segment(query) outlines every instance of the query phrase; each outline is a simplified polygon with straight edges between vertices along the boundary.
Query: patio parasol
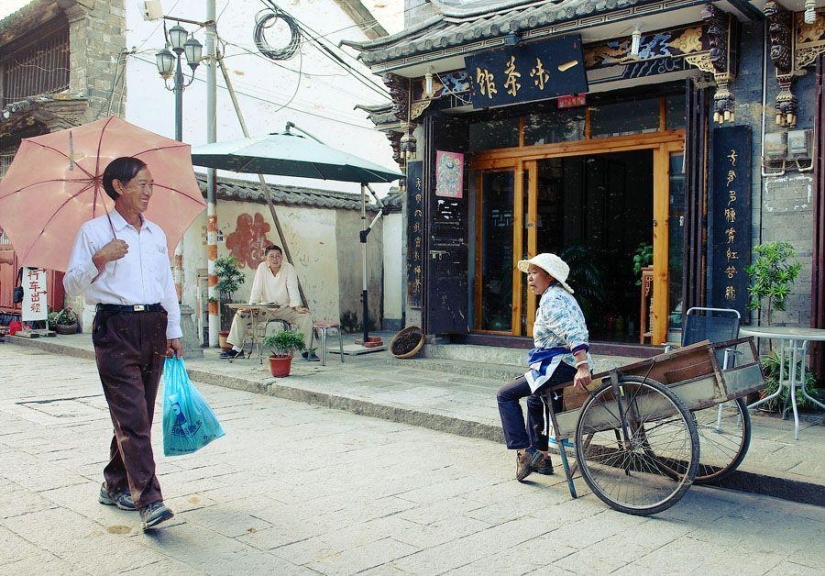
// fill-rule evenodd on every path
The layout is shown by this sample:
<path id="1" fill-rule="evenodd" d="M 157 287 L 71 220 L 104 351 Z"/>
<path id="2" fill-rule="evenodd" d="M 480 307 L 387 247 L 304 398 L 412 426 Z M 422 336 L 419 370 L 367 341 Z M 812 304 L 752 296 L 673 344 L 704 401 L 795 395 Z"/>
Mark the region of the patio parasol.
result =
<path id="1" fill-rule="evenodd" d="M 290 132 L 289 128 L 295 126 L 289 123 L 285 132 L 259 137 L 238 139 L 195 147 L 192 151 L 192 163 L 198 166 L 241 172 L 364 183 L 388 183 L 403 177 L 400 173 L 382 167 L 372 162 L 328 146 L 320 142 Z"/>
<path id="2" fill-rule="evenodd" d="M 359 233 L 362 250 L 363 285 L 362 292 L 364 342 L 368 342 L 368 289 L 366 242 L 370 232 L 382 213 L 381 211 L 368 226 L 366 219 L 366 191 L 369 183 L 388 183 L 404 177 L 401 173 L 384 168 L 372 162 L 326 145 L 291 122 L 287 122 L 285 131 L 260 137 L 246 138 L 197 146 L 192 151 L 192 162 L 197 166 L 241 172 L 352 182 L 361 183 L 363 230 Z M 289 132 L 291 127 L 306 134 L 309 138 Z M 370 190 L 381 208 L 380 201 Z M 276 219 L 279 234 L 283 235 Z"/>
<path id="3" fill-rule="evenodd" d="M 120 156 L 133 156 L 146 162 L 154 178 L 154 192 L 146 217 L 160 226 L 166 234 L 170 255 L 194 219 L 206 206 L 193 172 L 189 145 L 163 137 L 112 116 L 77 127 L 23 140 L 5 177 L 0 183 L 0 226 L 9 237 L 22 266 L 37 267 L 66 271 L 75 235 L 83 222 L 112 211 L 114 204 L 102 187 L 102 174 L 110 161 Z"/>

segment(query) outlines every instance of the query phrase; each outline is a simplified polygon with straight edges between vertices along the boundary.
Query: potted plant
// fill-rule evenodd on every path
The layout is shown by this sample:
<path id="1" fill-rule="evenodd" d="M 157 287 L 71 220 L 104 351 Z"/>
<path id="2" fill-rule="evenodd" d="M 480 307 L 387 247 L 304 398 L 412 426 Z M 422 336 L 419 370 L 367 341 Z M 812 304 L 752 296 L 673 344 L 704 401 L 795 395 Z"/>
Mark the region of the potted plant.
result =
<path id="1" fill-rule="evenodd" d="M 793 285 L 801 270 L 801 263 L 795 260 L 796 255 L 792 245 L 787 242 L 778 241 L 758 245 L 752 250 L 757 257 L 745 270 L 749 278 L 749 285 L 748 290 L 750 297 L 748 308 L 752 310 L 758 309 L 760 320 L 764 309 L 766 322 L 769 327 L 772 323 L 772 315 L 774 310 L 782 311 L 786 310 L 786 299 Z M 764 300 L 765 306 L 761 306 Z"/>
<path id="2" fill-rule="evenodd" d="M 216 275 L 219 279 L 216 286 L 223 301 L 231 301 L 234 292 L 245 282 L 245 278 L 238 266 L 237 260 L 231 255 L 219 258 L 215 262 L 215 269 Z"/>
<path id="3" fill-rule="evenodd" d="M 275 333 L 267 335 L 263 341 L 263 345 L 271 350 L 269 358 L 271 372 L 274 377 L 284 377 L 289 376 L 293 354 L 297 351 L 304 350 L 305 346 L 304 338 L 302 333 L 292 330 L 283 330 Z"/>
<path id="4" fill-rule="evenodd" d="M 216 286 L 220 296 L 220 304 L 232 303 L 233 295 L 245 281 L 245 277 L 238 267 L 237 260 L 231 255 L 219 258 L 215 262 L 215 272 L 218 279 Z M 221 305 L 221 329 L 228 330 L 231 319 L 231 314 L 223 314 L 224 307 Z"/>
<path id="5" fill-rule="evenodd" d="M 640 287 L 641 283 L 642 270 L 653 263 L 653 248 L 652 244 L 643 241 L 639 243 L 633 254 L 633 272 L 636 277 L 636 285 Z"/>
<path id="6" fill-rule="evenodd" d="M 48 322 L 49 328 L 62 335 L 69 335 L 76 334 L 78 330 L 78 315 L 69 307 L 67 307 L 58 312 L 50 312 L 48 315 Z"/>
<path id="7" fill-rule="evenodd" d="M 801 264 L 795 260 L 795 252 L 790 242 L 776 241 L 755 246 L 753 250 L 756 259 L 744 269 L 748 275 L 749 310 L 757 310 L 760 321 L 764 310 L 766 326 L 772 325 L 774 310 L 784 311 L 786 307 L 786 299 L 801 269 Z M 766 376 L 766 388 L 759 393 L 759 397 L 767 397 L 776 390 L 779 365 L 776 355 L 772 353 L 771 341 L 768 340 L 768 354 L 760 359 L 760 363 Z M 776 399 L 768 404 L 783 404 L 789 393 L 786 388 Z M 755 401 L 754 395 L 748 398 L 749 402 Z M 770 409 L 776 406 L 765 406 Z"/>
<path id="8" fill-rule="evenodd" d="M 767 397 L 775 393 L 779 386 L 780 359 L 777 353 L 773 351 L 762 357 L 760 362 L 765 378 L 765 387 L 760 393 L 760 397 Z M 774 412 L 781 410 L 789 404 L 790 388 L 784 385 L 782 390 L 778 396 L 756 408 L 761 410 L 764 406 L 765 411 Z M 806 370 L 804 388 L 808 395 L 815 397 L 816 379 L 812 371 Z M 816 406 L 803 395 L 801 388 L 794 386 L 797 406 L 801 409 L 808 409 Z M 788 371 L 789 367 L 786 363 L 782 376 L 782 380 L 787 380 L 789 376 Z M 803 360 L 797 363 L 796 372 L 801 373 Z"/>

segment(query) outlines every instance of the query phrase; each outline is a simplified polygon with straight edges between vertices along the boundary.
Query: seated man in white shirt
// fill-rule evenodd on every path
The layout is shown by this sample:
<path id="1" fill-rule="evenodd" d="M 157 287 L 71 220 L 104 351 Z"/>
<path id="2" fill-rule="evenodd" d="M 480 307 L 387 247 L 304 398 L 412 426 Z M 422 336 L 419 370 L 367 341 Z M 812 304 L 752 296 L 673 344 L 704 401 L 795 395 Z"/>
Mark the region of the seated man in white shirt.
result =
<path id="1" fill-rule="evenodd" d="M 232 349 L 222 353 L 220 358 L 233 358 L 242 353 L 242 347 L 246 334 L 252 327 L 252 314 L 255 314 L 255 322 L 260 323 L 275 319 L 287 322 L 304 335 L 305 344 L 309 346 L 312 328 L 312 321 L 309 309 L 301 306 L 296 269 L 289 263 L 284 261 L 281 247 L 274 245 L 266 247 L 265 260 L 257 267 L 248 304 L 271 304 L 273 308 L 265 310 L 239 310 L 233 319 L 227 343 L 232 345 Z M 311 351 L 304 351 L 303 356 L 312 361 L 319 361 L 318 357 Z"/>

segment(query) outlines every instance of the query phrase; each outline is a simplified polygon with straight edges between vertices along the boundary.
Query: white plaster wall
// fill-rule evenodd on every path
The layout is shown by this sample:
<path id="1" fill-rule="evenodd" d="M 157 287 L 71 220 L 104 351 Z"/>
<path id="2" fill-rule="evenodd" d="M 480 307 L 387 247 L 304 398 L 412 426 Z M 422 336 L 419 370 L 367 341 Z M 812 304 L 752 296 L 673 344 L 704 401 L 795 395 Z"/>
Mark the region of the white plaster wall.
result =
<path id="1" fill-rule="evenodd" d="M 361 212 L 349 211 L 339 211 L 338 216 L 339 225 L 336 234 L 338 264 L 341 271 L 338 285 L 341 316 L 346 312 L 355 313 L 359 323 L 363 323 L 363 305 L 361 299 L 363 288 L 363 256 L 359 233 L 362 228 Z M 375 323 L 375 328 L 380 328 L 381 324 L 383 303 L 383 224 L 380 220 L 369 235 L 366 243 L 367 261 L 367 280 L 368 301 L 370 320 Z M 368 218 L 370 222 L 375 215 L 368 212 Z"/>
<path id="2" fill-rule="evenodd" d="M 309 308 L 313 311 L 313 318 L 338 318 L 338 298 L 337 289 L 339 271 L 336 256 L 336 213 L 332 210 L 286 206 L 275 206 L 290 251 L 293 258 L 291 263 L 295 266 L 305 294 Z M 279 239 L 267 205 L 262 204 L 231 201 L 220 201 L 218 210 L 219 226 L 223 240 L 218 245 L 218 257 L 229 255 L 225 242 L 228 235 L 235 230 L 238 216 L 245 213 L 250 214 L 260 213 L 271 228 L 267 235 L 273 244 L 284 245 Z M 235 301 L 248 301 L 256 268 L 242 267 L 246 280 L 234 297 Z"/>
<path id="3" fill-rule="evenodd" d="M 384 290 L 384 319 L 391 321 L 402 321 L 403 292 L 405 285 L 404 262 L 402 246 L 402 233 L 403 221 L 401 213 L 393 213 L 383 217 L 383 241 L 384 245 L 383 264 L 385 281 Z"/>

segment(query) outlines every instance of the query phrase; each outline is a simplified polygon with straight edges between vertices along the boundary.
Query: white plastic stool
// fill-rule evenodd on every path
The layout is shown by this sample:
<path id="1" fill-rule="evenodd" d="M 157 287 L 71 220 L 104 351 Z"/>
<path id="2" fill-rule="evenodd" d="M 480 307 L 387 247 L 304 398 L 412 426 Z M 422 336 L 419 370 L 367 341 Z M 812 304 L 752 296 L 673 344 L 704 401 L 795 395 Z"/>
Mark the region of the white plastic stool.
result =
<path id="1" fill-rule="evenodd" d="M 321 364 L 325 366 L 327 347 L 327 335 L 329 330 L 333 330 L 337 331 L 339 342 L 339 347 L 341 363 L 344 363 L 343 340 L 340 324 L 336 322 L 321 322 L 313 322 L 310 344 L 309 349 L 308 359 L 311 352 L 316 335 L 316 330 L 320 335 L 320 348 L 321 352 L 320 356 Z"/>

